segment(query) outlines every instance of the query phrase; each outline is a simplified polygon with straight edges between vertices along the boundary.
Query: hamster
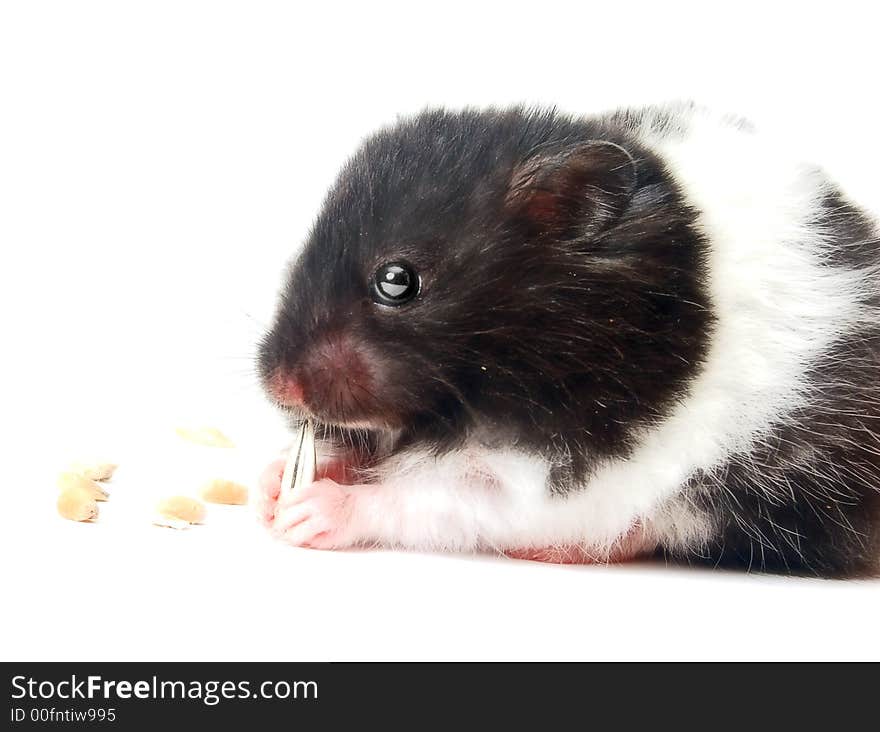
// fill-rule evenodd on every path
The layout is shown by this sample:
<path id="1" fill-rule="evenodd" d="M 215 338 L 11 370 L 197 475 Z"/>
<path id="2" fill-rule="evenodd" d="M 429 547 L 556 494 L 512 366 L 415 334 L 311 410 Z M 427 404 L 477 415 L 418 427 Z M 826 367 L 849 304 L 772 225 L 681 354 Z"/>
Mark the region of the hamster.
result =
<path id="1" fill-rule="evenodd" d="M 685 103 L 582 117 L 526 108 L 423 112 L 370 136 L 340 172 L 301 252 L 286 275 L 274 323 L 259 344 L 258 369 L 268 397 L 295 421 L 308 416 L 319 426 L 319 479 L 299 494 L 278 498 L 283 459 L 271 464 L 261 480 L 259 515 L 279 538 L 302 547 L 384 546 L 459 552 L 496 552 L 518 558 L 572 563 L 615 562 L 639 557 L 822 577 L 873 576 L 880 566 L 880 248 L 877 224 L 816 166 L 791 159 L 744 121 Z"/>

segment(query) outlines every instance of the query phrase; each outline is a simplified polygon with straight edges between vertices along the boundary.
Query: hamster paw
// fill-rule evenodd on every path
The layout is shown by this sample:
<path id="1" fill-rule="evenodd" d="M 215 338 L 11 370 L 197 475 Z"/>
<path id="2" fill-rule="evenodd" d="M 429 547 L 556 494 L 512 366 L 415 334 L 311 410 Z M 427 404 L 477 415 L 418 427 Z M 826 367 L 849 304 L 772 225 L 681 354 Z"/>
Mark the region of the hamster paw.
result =
<path id="1" fill-rule="evenodd" d="M 283 458 L 278 458 L 267 466 L 259 478 L 254 506 L 257 513 L 258 520 L 266 527 L 271 527 L 275 517 L 276 507 L 280 491 L 283 472 L 287 461 Z"/>
<path id="2" fill-rule="evenodd" d="M 349 535 L 351 512 L 351 493 L 347 488 L 328 478 L 324 478 L 277 502 L 272 530 L 276 537 L 295 546 L 322 549 L 341 548 L 355 543 Z"/>
<path id="3" fill-rule="evenodd" d="M 507 556 L 514 559 L 560 564 L 588 564 L 601 563 L 601 559 L 591 556 L 578 546 L 555 546 L 538 549 L 531 548 L 508 550 L 503 553 Z"/>
<path id="4" fill-rule="evenodd" d="M 637 524 L 608 551 L 601 554 L 593 553 L 583 546 L 576 545 L 566 546 L 553 546 L 541 548 L 528 548 L 507 550 L 503 554 L 514 559 L 561 564 L 602 564 L 621 563 L 650 555 L 656 548 L 656 542 Z"/>
<path id="5" fill-rule="evenodd" d="M 286 457 L 280 457 L 269 464 L 260 476 L 254 504 L 258 519 L 262 525 L 268 528 L 272 526 L 280 493 L 283 474 L 287 461 Z M 316 471 L 318 478 L 330 478 L 340 483 L 344 483 L 348 468 L 346 463 L 340 460 L 325 461 L 319 463 Z"/>

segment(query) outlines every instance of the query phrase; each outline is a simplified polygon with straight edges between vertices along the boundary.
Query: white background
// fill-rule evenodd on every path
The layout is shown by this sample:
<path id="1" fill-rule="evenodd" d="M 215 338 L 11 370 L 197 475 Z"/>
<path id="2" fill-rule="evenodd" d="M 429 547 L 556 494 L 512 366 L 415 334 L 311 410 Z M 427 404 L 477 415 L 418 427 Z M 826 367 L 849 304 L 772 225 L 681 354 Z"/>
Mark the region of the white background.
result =
<path id="1" fill-rule="evenodd" d="M 0 5 L 0 303 L 3 330 L 2 383 L 3 593 L 0 645 L 3 659 L 417 659 L 880 658 L 880 584 L 795 580 L 639 565 L 605 568 L 548 566 L 497 559 L 385 553 L 320 553 L 283 547 L 262 534 L 245 508 L 212 509 L 206 526 L 180 533 L 149 526 L 148 511 L 156 495 L 193 490 L 198 477 L 217 473 L 253 478 L 284 442 L 284 430 L 255 388 L 250 360 L 254 340 L 270 317 L 282 265 L 303 238 L 340 163 L 373 127 L 428 105 L 546 103 L 579 113 L 686 96 L 744 114 L 825 165 L 865 204 L 880 209 L 878 184 L 876 23 L 865 3 L 778 4 L 572 3 L 419 3 L 30 2 Z M 122 465 L 112 498 L 95 526 L 64 522 L 54 514 L 54 472 L 69 456 L 96 453 L 118 458 Z M 234 452 L 184 446 L 172 435 L 175 425 L 220 425 L 242 446 Z"/>

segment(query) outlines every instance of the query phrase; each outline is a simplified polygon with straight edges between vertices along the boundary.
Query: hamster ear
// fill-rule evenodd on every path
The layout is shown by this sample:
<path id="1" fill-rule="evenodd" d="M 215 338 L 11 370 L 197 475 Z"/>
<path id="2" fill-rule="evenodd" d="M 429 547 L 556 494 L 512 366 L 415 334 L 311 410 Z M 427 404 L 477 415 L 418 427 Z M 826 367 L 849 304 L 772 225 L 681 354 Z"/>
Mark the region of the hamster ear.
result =
<path id="1" fill-rule="evenodd" d="M 599 233 L 617 220 L 633 193 L 636 183 L 636 165 L 631 155 L 619 145 L 605 141 L 591 141 L 552 155 L 540 154 L 525 161 L 514 170 L 505 201 L 508 210 L 534 234 L 548 234 L 565 238 Z"/>

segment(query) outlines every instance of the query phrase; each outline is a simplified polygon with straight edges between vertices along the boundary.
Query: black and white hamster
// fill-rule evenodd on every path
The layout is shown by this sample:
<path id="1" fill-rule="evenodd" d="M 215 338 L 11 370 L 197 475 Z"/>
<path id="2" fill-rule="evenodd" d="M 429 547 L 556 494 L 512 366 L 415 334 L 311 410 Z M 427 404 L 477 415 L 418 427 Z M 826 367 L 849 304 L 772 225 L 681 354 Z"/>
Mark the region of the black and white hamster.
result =
<path id="1" fill-rule="evenodd" d="M 371 545 L 498 553 L 557 562 L 605 562 L 655 554 L 677 561 L 831 577 L 875 575 L 880 565 L 880 245 L 877 225 L 816 167 L 792 160 L 742 121 L 684 103 L 583 118 L 524 108 L 425 112 L 370 136 L 344 167 L 284 285 L 274 325 L 261 342 L 259 367 L 268 395 L 295 420 L 307 415 L 319 423 L 321 478 L 303 492 L 277 500 L 282 461 L 270 465 L 261 484 L 261 516 L 277 535 L 294 545 L 324 548 Z"/>

